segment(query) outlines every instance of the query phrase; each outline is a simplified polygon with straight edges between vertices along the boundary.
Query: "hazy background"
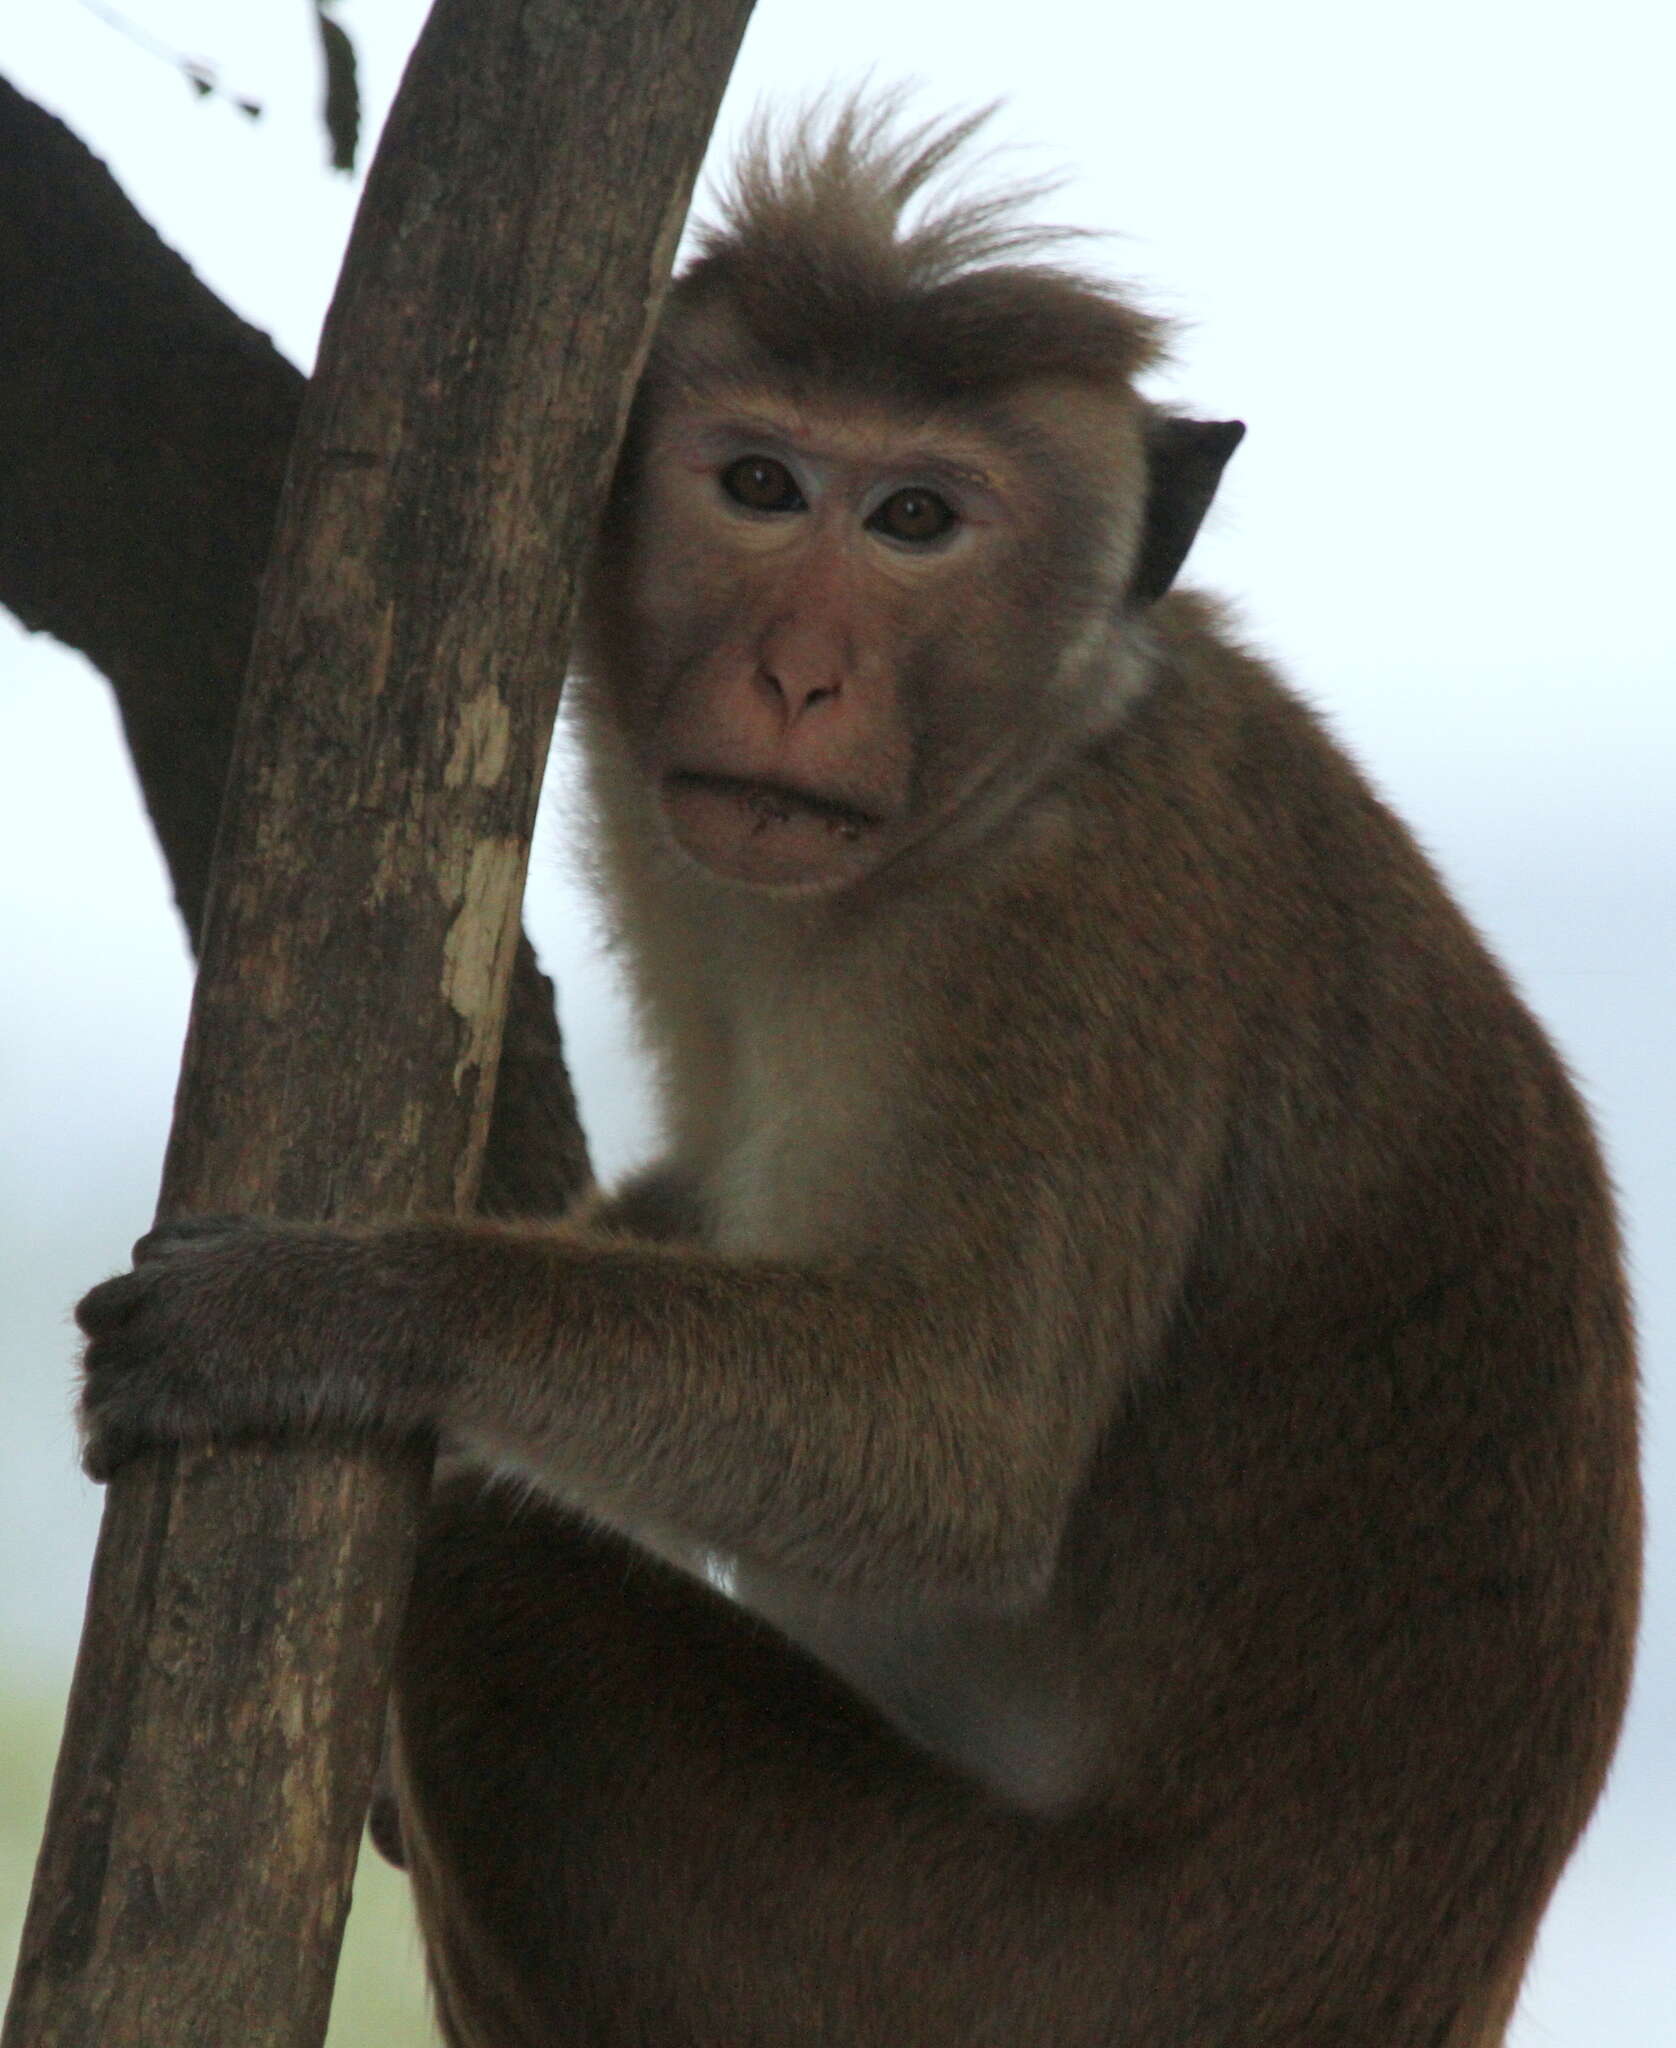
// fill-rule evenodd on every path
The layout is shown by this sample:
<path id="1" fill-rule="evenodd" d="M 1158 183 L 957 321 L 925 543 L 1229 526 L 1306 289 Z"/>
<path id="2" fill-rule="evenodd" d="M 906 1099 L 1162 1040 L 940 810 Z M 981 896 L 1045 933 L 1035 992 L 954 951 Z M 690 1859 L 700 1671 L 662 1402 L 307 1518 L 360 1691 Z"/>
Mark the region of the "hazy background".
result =
<path id="1" fill-rule="evenodd" d="M 1676 987 L 1676 640 L 1670 613 L 1676 340 L 1670 278 L 1673 16 L 1667 0 L 1598 0 L 1590 7 L 1431 0 L 1396 8 L 1217 0 L 1144 10 L 1052 0 L 1003 7 L 966 0 L 761 0 L 717 134 L 721 152 L 761 95 L 781 100 L 864 75 L 920 78 L 927 111 L 1005 98 L 1002 178 L 1068 170 L 1053 215 L 1115 232 L 1100 257 L 1187 325 L 1166 390 L 1251 426 L 1191 571 L 1236 599 L 1251 637 L 1282 660 L 1420 832 L 1561 1042 L 1601 1119 L 1623 1194 L 1645 1338 L 1652 1534 L 1647 1629 L 1632 1723 L 1608 1799 L 1552 1911 L 1514 2036 L 1519 2048 L 1646 2048 L 1676 2039 L 1675 1655 L 1676 1107 L 1671 1018 Z M 67 1680 L 98 1503 L 73 1461 L 66 1306 L 150 1220 L 188 990 L 186 955 L 100 678 L 0 612 L 0 1538 L 0 1733 L 56 1710 Z M 346 238 L 357 186 L 325 170 L 314 43 L 303 0 L 128 0 L 127 18 L 267 104 L 260 124 L 190 94 L 176 72 L 70 0 L 0 17 L 0 73 L 65 117 L 209 284 L 306 365 Z M 557 823 L 546 827 L 530 888 L 530 927 L 563 992 L 567 1044 L 602 1171 L 637 1155 L 646 1119 L 620 1009 L 571 888 Z M 415 0 L 343 0 L 373 120 L 380 119 L 423 10 Z M 0 1967 L 44 1787 L 18 1737 L 0 1761 Z M 385 2018 L 344 2039 L 419 2040 L 418 2021 Z"/>

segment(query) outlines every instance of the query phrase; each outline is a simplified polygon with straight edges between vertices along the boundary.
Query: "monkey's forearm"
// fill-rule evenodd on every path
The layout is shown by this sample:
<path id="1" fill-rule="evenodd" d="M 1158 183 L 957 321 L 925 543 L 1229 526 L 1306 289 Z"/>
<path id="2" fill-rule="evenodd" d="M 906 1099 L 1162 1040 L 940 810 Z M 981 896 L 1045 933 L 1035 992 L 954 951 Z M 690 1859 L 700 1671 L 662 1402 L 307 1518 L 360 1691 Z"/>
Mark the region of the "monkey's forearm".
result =
<path id="1" fill-rule="evenodd" d="M 625 1529 L 655 1528 L 817 1579 L 897 1585 L 983 1601 L 1021 1597 L 1048 1576 L 1094 1407 L 1072 1364 L 1035 1336 L 1006 1277 L 977 1266 L 959 1275 L 869 1259 L 804 1267 L 582 1233 L 419 1225 L 362 1233 L 212 1225 L 177 1240 L 164 1232 L 134 1273 L 94 1291 L 81 1311 L 90 1338 L 85 1409 L 91 1467 L 105 1471 L 148 1441 L 302 1428 L 443 1435 L 527 1473 Z"/>
<path id="2" fill-rule="evenodd" d="M 1072 1394 L 1000 1299 L 1003 1290 L 869 1259 L 816 1266 L 724 1259 L 696 1250 L 561 1234 L 447 1233 L 414 1246 L 441 1303 L 476 1298 L 487 1312 L 440 1419 L 448 1430 L 630 1528 L 648 1521 L 705 1544 L 822 1578 L 869 1578 L 980 1595 L 1014 1595 L 1050 1571 L 1067 1499 L 1063 1473 L 1081 1468 L 1075 1433 L 1087 1393 Z"/>

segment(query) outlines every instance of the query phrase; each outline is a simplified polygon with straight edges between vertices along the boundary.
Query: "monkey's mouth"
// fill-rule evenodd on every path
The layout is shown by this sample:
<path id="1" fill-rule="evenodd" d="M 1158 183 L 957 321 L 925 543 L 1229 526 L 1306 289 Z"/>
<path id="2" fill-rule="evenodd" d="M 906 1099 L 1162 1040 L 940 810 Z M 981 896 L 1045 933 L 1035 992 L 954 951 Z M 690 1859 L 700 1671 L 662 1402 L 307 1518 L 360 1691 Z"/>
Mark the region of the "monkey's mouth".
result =
<path id="1" fill-rule="evenodd" d="M 801 816 L 821 822 L 841 837 L 855 837 L 882 820 L 854 804 L 764 779 L 753 779 L 677 770 L 666 779 L 672 788 L 705 792 L 734 803 L 751 815 L 763 829 Z"/>
<path id="2" fill-rule="evenodd" d="M 678 769 L 664 776 L 663 808 L 679 845 L 706 868 L 723 876 L 761 886 L 791 888 L 831 885 L 849 877 L 857 864 L 855 854 L 885 820 L 852 802 L 764 779 Z"/>

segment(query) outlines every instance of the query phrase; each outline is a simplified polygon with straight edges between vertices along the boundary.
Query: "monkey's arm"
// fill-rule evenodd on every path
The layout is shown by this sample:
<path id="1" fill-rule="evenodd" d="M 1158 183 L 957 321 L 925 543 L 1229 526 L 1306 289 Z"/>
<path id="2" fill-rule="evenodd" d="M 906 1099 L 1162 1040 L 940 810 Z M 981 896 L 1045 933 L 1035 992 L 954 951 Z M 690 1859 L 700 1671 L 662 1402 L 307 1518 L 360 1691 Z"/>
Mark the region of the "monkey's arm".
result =
<path id="1" fill-rule="evenodd" d="M 138 1270 L 93 1291 L 79 1311 L 89 1338 L 84 1414 L 89 1468 L 103 1473 L 149 1442 L 308 1431 L 432 1437 L 520 1471 L 631 1534 L 654 1531 L 809 1578 L 989 1601 L 1021 1597 L 1046 1581 L 1096 1443 L 1172 1315 L 1222 1155 L 1238 1047 L 1227 984 L 1208 939 L 1182 942 L 1171 897 L 1147 883 L 1147 848 L 1118 847 L 1090 868 L 1086 833 L 1061 854 L 1076 878 L 1026 875 L 1007 899 L 924 936 L 901 1007 L 917 1015 L 865 1086 L 867 1129 L 834 1177 L 832 1250 L 802 1258 L 737 1255 L 690 1242 L 697 1209 L 677 1174 L 560 1226 L 403 1225 L 349 1229 L 187 1223 L 140 1245 Z M 1085 874 L 1122 873 L 1132 939 Z M 1085 971 L 1091 921 L 1101 947 L 1098 984 Z"/>
<path id="2" fill-rule="evenodd" d="M 103 1475 L 147 1442 L 307 1430 L 438 1435 L 521 1469 L 622 1527 L 654 1526 L 825 1580 L 877 1578 L 986 1599 L 1021 1594 L 1049 1572 L 1068 1500 L 1112 1393 L 1089 1382 L 1095 1367 L 1028 1299 L 1042 1276 L 1026 1263 L 856 1260 L 806 1267 L 554 1230 L 406 1226 L 361 1232 L 211 1221 L 185 1224 L 141 1242 L 137 1270 L 92 1291 L 78 1312 L 89 1337 L 84 1413 L 89 1468 Z"/>

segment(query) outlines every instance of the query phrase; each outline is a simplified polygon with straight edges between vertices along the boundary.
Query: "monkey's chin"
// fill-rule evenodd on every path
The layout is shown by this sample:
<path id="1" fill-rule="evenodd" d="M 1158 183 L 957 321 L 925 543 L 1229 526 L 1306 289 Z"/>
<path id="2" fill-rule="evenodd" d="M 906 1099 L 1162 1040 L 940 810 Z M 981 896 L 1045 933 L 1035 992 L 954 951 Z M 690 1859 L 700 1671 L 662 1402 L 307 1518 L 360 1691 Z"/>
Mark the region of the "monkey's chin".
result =
<path id="1" fill-rule="evenodd" d="M 660 792 L 663 811 L 676 844 L 695 862 L 719 878 L 762 889 L 807 894 L 838 889 L 860 878 L 877 862 L 880 821 L 840 802 L 812 797 L 773 784 L 714 775 L 677 773 L 666 776 Z"/>

